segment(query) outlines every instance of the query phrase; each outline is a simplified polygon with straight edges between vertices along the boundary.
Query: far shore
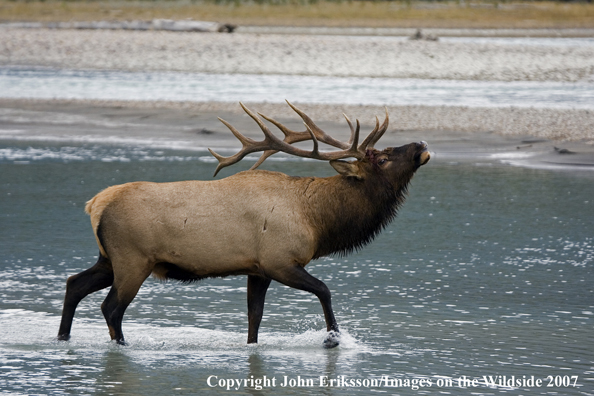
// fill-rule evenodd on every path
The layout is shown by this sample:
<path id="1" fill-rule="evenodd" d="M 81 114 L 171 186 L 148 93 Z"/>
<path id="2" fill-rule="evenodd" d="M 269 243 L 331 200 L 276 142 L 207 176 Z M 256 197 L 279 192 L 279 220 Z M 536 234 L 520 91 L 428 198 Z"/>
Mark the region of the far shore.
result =
<path id="1" fill-rule="evenodd" d="M 263 140 L 262 132 L 237 104 L 227 103 L 75 101 L 61 100 L 20 100 L 0 99 L 0 141 L 15 141 L 36 143 L 40 142 L 126 144 L 136 144 L 154 147 L 197 150 L 204 151 L 210 147 L 229 153 L 240 148 L 240 143 L 217 118 L 225 119 L 247 136 L 255 140 Z M 419 119 L 436 112 L 435 108 L 404 109 L 395 107 L 389 109 L 391 124 L 379 147 L 396 146 L 425 139 L 429 144 L 433 162 L 479 162 L 504 163 L 524 167 L 565 170 L 594 170 L 594 145 L 591 140 L 549 138 L 530 133 L 506 134 L 487 129 L 467 130 L 456 128 L 404 126 L 401 115 L 408 113 L 409 117 Z M 348 140 L 350 132 L 344 119 L 340 120 L 343 112 L 361 121 L 363 135 L 371 131 L 376 114 L 382 121 L 385 109 L 371 106 L 355 106 L 296 104 L 303 110 L 326 132 L 341 140 Z M 283 104 L 259 103 L 245 103 L 253 110 L 273 117 L 290 128 L 300 131 L 304 129 L 299 117 Z M 473 109 L 474 117 L 485 119 L 489 109 Z M 498 116 L 503 120 L 511 115 L 504 112 Z M 445 109 L 450 112 L 463 109 Z M 491 109 L 492 115 L 498 111 Z M 539 119 L 532 114 L 531 119 Z"/>

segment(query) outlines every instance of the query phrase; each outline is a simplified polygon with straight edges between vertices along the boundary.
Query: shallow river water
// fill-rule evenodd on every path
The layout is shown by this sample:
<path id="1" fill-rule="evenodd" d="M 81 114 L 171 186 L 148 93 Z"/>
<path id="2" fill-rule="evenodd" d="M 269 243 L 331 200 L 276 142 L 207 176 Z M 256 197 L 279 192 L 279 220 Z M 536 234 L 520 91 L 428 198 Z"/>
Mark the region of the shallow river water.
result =
<path id="1" fill-rule="evenodd" d="M 575 83 L 565 82 L 433 80 L 414 79 L 280 75 L 217 74 L 166 72 L 133 72 L 90 70 L 67 70 L 43 68 L 0 67 L 0 98 L 21 98 L 50 99 L 190 101 L 201 102 L 215 101 L 237 102 L 249 97 L 252 102 L 284 103 L 286 97 L 295 102 L 310 103 L 333 103 L 379 105 L 424 105 L 429 106 L 516 107 L 594 109 L 594 83 L 583 81 Z"/>
<path id="2" fill-rule="evenodd" d="M 330 287 L 343 341 L 337 349 L 323 350 L 324 324 L 321 306 L 314 296 L 273 283 L 268 293 L 259 345 L 247 345 L 246 277 L 206 280 L 188 285 L 148 279 L 125 314 L 123 330 L 130 345 L 122 348 L 111 342 L 99 307 L 107 291 L 91 294 L 79 305 L 70 342 L 55 341 L 67 277 L 93 265 L 98 252 L 87 216 L 83 213 L 84 202 L 106 186 L 137 180 L 167 181 L 211 178 L 215 165 L 204 153 L 90 145 L 59 145 L 4 141 L 0 147 L 0 389 L 2 394 L 21 395 L 47 394 L 112 395 L 261 394 L 260 388 L 282 394 L 318 394 L 339 395 L 360 393 L 415 394 L 506 394 L 594 395 L 594 268 L 594 175 L 517 168 L 489 162 L 477 164 L 435 161 L 421 168 L 413 180 L 408 200 L 396 220 L 371 245 L 349 257 L 330 257 L 311 262 L 307 269 Z M 268 160 L 266 168 L 296 175 L 331 175 L 334 170 L 321 162 Z"/>

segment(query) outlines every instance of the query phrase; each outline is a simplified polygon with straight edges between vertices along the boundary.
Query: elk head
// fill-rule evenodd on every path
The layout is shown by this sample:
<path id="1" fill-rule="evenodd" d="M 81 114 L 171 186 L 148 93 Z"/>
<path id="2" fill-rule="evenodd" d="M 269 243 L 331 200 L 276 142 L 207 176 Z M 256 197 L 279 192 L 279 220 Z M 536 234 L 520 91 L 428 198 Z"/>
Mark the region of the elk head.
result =
<path id="1" fill-rule="evenodd" d="M 229 157 L 224 157 L 209 149 L 210 153 L 220 162 L 215 171 L 215 176 L 223 168 L 238 162 L 250 153 L 262 151 L 262 155 L 259 159 L 250 169 L 255 169 L 269 157 L 279 151 L 300 157 L 330 161 L 330 163 L 339 174 L 361 180 L 371 173 L 389 180 L 409 179 L 418 168 L 428 162 L 430 157 L 426 142 L 414 143 L 394 148 L 390 147 L 380 151 L 373 147 L 388 129 L 389 121 L 387 110 L 384 122 L 380 124 L 376 116 L 376 126 L 359 145 L 360 122 L 356 119 L 356 127 L 345 114 L 344 116 L 351 130 L 351 136 L 349 142 L 341 142 L 328 135 L 321 129 L 302 111 L 287 101 L 288 105 L 302 118 L 306 128 L 302 133 L 291 130 L 277 121 L 260 113 L 256 114 L 240 103 L 244 111 L 259 125 L 265 136 L 264 140 L 258 142 L 243 135 L 234 127 L 223 119 L 219 118 L 241 142 L 243 147 L 238 153 Z M 258 115 L 278 127 L 286 137 L 282 141 L 271 132 Z M 313 140 L 313 149 L 309 151 L 298 148 L 291 144 L 307 140 Z M 338 151 L 324 152 L 319 151 L 319 142 L 338 148 Z M 355 158 L 355 161 L 343 161 L 347 158 Z"/>

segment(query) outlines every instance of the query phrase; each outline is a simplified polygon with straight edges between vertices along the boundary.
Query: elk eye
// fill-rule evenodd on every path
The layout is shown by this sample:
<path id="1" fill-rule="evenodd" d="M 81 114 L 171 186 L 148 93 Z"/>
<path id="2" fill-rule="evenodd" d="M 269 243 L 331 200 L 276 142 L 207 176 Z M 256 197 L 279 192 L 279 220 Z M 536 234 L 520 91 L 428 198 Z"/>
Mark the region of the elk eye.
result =
<path id="1" fill-rule="evenodd" d="M 387 160 L 384 158 L 383 158 L 378 161 L 378 165 L 380 165 L 380 166 L 384 164 Z"/>

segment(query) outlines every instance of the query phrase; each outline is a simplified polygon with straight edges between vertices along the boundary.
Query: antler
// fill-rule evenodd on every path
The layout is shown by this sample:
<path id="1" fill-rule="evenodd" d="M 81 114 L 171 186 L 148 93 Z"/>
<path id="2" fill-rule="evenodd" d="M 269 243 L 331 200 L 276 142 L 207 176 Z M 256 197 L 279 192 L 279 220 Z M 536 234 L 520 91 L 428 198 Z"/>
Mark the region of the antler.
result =
<path id="1" fill-rule="evenodd" d="M 224 157 L 209 149 L 210 153 L 219 161 L 214 176 L 223 168 L 238 162 L 247 155 L 254 152 L 263 151 L 262 157 L 249 169 L 255 169 L 270 156 L 280 151 L 300 157 L 324 160 L 335 160 L 349 157 L 360 159 L 364 158 L 367 150 L 372 148 L 387 130 L 389 121 L 387 110 L 385 119 L 381 127 L 376 116 L 376 126 L 360 145 L 358 144 L 360 127 L 359 121 L 356 119 L 356 128 L 347 116 L 343 114 L 351 130 L 351 137 L 348 143 L 339 141 L 328 135 L 313 122 L 310 117 L 287 101 L 288 105 L 301 117 L 306 127 L 306 131 L 300 132 L 293 131 L 275 120 L 260 113 L 255 114 L 240 102 L 242 108 L 259 126 L 265 136 L 264 140 L 256 141 L 243 135 L 234 127 L 223 119 L 219 118 L 222 123 L 226 125 L 242 144 L 242 149 L 234 155 L 229 157 Z M 285 136 L 284 141 L 277 138 L 268 128 L 258 116 L 259 115 L 270 122 L 282 131 Z M 307 140 L 313 140 L 313 148 L 310 152 L 293 146 L 291 144 Z M 319 141 L 342 150 L 330 152 L 319 152 Z"/>

